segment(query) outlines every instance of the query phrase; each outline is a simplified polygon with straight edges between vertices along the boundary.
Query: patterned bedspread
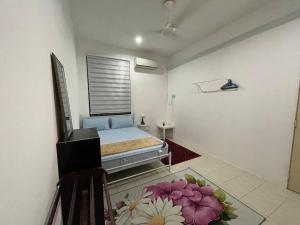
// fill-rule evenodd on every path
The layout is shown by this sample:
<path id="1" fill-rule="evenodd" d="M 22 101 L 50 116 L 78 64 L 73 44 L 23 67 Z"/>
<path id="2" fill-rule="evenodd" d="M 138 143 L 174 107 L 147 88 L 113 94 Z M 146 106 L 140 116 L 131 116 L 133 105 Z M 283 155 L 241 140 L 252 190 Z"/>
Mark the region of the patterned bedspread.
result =
<path id="1" fill-rule="evenodd" d="M 147 138 L 142 138 L 138 139 L 119 142 L 108 144 L 101 145 L 101 156 L 103 156 L 115 154 L 129 151 L 144 148 L 159 145 L 163 144 L 162 143 L 161 141 L 155 138 L 151 137 L 145 137 Z"/>

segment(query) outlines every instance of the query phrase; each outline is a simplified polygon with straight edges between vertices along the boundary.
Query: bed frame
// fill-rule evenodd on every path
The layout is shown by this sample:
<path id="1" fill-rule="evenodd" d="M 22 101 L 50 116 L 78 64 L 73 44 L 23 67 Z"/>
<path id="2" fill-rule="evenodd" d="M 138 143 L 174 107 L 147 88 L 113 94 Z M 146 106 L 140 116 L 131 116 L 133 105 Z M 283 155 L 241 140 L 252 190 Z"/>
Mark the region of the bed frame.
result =
<path id="1" fill-rule="evenodd" d="M 123 181 L 142 175 L 159 170 L 164 168 L 168 168 L 169 172 L 171 172 L 172 158 L 172 153 L 170 152 L 166 153 L 168 154 L 161 155 L 154 157 L 149 158 L 131 163 L 125 164 L 121 166 L 114 167 L 112 168 L 106 169 L 107 172 L 117 169 L 121 169 L 121 168 L 138 164 L 143 163 L 142 165 L 147 164 L 147 162 L 153 162 L 153 160 L 158 159 L 160 160 L 168 157 L 168 161 L 169 161 L 168 165 L 163 165 L 153 169 L 147 170 L 143 172 L 128 176 L 109 182 L 108 181 L 108 185 L 109 185 Z M 162 164 L 161 161 L 160 163 Z"/>

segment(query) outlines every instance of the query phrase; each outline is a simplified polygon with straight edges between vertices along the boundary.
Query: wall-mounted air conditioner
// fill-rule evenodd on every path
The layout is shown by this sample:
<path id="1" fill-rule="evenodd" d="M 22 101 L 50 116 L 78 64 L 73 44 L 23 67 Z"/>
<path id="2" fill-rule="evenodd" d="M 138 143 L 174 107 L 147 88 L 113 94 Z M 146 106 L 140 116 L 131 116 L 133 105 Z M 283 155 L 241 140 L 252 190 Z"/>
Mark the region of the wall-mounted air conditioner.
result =
<path id="1" fill-rule="evenodd" d="M 136 57 L 135 60 L 135 69 L 153 70 L 156 70 L 158 68 L 158 64 L 155 61 L 147 59 L 141 58 Z"/>

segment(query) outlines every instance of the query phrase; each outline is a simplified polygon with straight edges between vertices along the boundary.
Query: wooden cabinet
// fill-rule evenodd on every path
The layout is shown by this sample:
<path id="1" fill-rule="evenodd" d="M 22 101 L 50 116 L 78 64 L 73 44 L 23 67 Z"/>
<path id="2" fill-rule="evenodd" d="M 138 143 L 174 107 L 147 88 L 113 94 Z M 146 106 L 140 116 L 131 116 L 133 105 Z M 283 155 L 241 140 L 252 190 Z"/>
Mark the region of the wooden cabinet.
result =
<path id="1" fill-rule="evenodd" d="M 74 191 L 74 187 L 76 187 L 75 211 L 74 215 L 82 215 L 83 210 L 87 208 L 86 204 L 91 204 L 87 201 L 88 197 L 87 193 L 91 193 L 90 191 L 91 187 L 90 182 L 92 174 L 91 172 L 83 172 L 75 176 L 70 176 L 70 173 L 78 171 L 88 170 L 94 168 L 101 167 L 100 139 L 96 129 L 80 129 L 72 131 L 74 132 L 68 140 L 60 140 L 57 144 L 57 156 L 59 177 L 62 178 L 61 189 L 61 199 L 63 222 L 66 225 L 68 220 L 72 198 L 72 194 Z M 93 177 L 93 182 L 94 198 L 96 201 L 94 205 L 95 211 L 97 214 L 96 225 L 101 225 L 103 222 L 104 214 L 102 180 L 101 176 L 94 172 Z M 72 224 L 80 224 L 79 222 L 83 217 L 76 216 Z"/>
<path id="2" fill-rule="evenodd" d="M 100 139 L 96 129 L 77 129 L 79 130 L 74 130 L 72 136 L 67 140 L 62 140 L 57 143 L 57 154 L 59 175 L 60 179 L 64 174 L 71 172 L 78 171 L 95 167 L 101 167 L 100 143 Z"/>

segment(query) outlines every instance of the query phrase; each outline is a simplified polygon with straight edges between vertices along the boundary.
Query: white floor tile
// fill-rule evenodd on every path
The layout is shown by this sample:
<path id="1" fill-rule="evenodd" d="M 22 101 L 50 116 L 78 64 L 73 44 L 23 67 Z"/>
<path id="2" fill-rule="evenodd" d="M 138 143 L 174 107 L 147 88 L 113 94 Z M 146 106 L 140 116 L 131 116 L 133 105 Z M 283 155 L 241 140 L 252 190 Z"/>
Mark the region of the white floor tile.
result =
<path id="1" fill-rule="evenodd" d="M 202 175 L 205 175 L 215 170 L 229 165 L 220 160 L 216 159 L 212 157 L 206 156 L 201 156 L 201 157 L 191 160 L 187 161 L 187 165 Z"/>
<path id="2" fill-rule="evenodd" d="M 293 198 L 288 198 L 278 209 L 274 211 L 270 217 L 272 220 L 276 222 L 280 225 L 300 225 L 300 196 L 296 196 Z"/>
<path id="3" fill-rule="evenodd" d="M 245 172 L 240 169 L 231 165 L 229 165 L 215 170 L 205 175 L 205 177 L 209 179 L 211 181 L 219 185 L 242 174 L 243 172 Z"/>
<path id="4" fill-rule="evenodd" d="M 285 189 L 280 188 L 274 184 L 270 183 L 265 183 L 253 191 L 244 196 L 241 200 L 249 206 L 257 211 L 266 217 L 270 215 L 285 201 L 287 197 L 287 193 Z"/>
<path id="5" fill-rule="evenodd" d="M 189 167 L 189 164 L 185 162 L 177 164 L 176 164 L 171 167 L 171 171 L 173 172 L 177 172 L 178 171 L 183 170 Z"/>
<path id="6" fill-rule="evenodd" d="M 266 220 L 262 225 L 278 225 L 278 223 L 277 223 L 272 220 L 268 218 Z"/>
<path id="7" fill-rule="evenodd" d="M 289 190 L 285 190 L 287 191 L 288 198 L 290 199 L 294 199 L 296 201 L 300 201 L 300 194 Z"/>
<path id="8" fill-rule="evenodd" d="M 263 183 L 263 180 L 262 180 L 255 176 L 245 172 L 238 176 L 220 185 L 224 190 L 231 194 L 239 199 L 245 195 L 252 191 Z"/>

